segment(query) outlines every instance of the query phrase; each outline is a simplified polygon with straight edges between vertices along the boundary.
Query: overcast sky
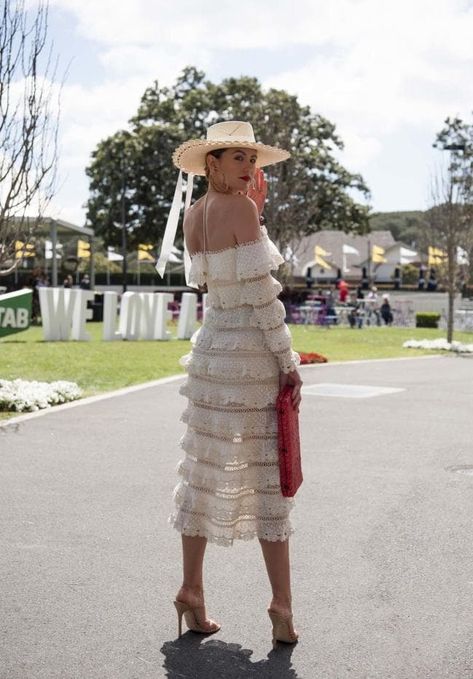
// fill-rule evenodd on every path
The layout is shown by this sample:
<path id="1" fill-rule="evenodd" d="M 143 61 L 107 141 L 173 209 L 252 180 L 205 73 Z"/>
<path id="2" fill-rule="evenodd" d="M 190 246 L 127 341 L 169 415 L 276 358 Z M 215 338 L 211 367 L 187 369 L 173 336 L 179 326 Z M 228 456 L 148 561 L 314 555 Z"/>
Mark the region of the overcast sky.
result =
<path id="1" fill-rule="evenodd" d="M 70 64 L 62 97 L 60 187 L 52 208 L 53 216 L 84 225 L 88 185 L 84 170 L 95 146 L 103 138 L 124 127 L 135 112 L 144 89 L 157 79 L 161 85 L 171 85 L 185 65 L 195 65 L 215 83 L 228 76 L 255 75 L 265 87 L 284 88 L 334 123 L 346 147 L 339 160 L 349 169 L 361 173 L 370 187 L 374 211 L 425 209 L 428 203 L 429 179 L 440 152 L 432 149 L 432 143 L 446 116 L 459 115 L 471 121 L 473 102 L 473 0 L 260 0 L 256 3 L 201 0 L 50 0 L 50 34 L 63 65 Z"/>

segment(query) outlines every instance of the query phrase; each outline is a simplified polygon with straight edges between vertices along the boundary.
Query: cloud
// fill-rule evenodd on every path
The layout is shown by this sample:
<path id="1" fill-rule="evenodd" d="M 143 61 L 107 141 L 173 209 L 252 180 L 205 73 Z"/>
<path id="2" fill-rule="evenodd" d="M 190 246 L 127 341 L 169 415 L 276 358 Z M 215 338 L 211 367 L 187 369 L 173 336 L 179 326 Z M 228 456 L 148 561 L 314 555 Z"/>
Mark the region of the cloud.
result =
<path id="1" fill-rule="evenodd" d="M 106 73 L 104 82 L 89 88 L 86 83 L 65 87 L 63 98 L 63 169 L 82 171 L 99 139 L 123 127 L 136 110 L 144 88 L 157 78 L 161 85 L 171 85 L 185 65 L 193 64 L 206 71 L 212 80 L 224 61 L 229 75 L 240 75 L 238 55 L 252 49 L 264 61 L 267 49 L 274 64 L 271 77 L 260 77 L 257 58 L 251 75 L 259 76 L 265 87 L 278 87 L 298 95 L 300 101 L 335 122 L 346 147 L 340 159 L 350 170 L 365 172 L 368 177 L 379 170 L 381 158 L 397 136 L 402 144 L 415 137 L 414 130 L 424 130 L 423 143 L 427 153 L 429 135 L 433 138 L 447 115 L 469 115 L 473 93 L 472 66 L 473 7 L 468 0 L 398 0 L 394 3 L 376 0 L 300 0 L 295 4 L 286 0 L 263 0 L 251 6 L 251 17 L 227 0 L 203 0 L 199 3 L 183 0 L 172 3 L 162 0 L 50 0 L 51 11 L 59 8 L 74 20 L 74 29 L 88 44 Z M 289 67 L 282 54 L 303 49 L 309 57 Z M 419 174 L 422 161 L 421 155 L 417 160 L 418 165 L 407 170 Z M 406 173 L 406 169 L 399 166 L 393 170 Z M 230 51 L 234 62 L 225 61 Z"/>

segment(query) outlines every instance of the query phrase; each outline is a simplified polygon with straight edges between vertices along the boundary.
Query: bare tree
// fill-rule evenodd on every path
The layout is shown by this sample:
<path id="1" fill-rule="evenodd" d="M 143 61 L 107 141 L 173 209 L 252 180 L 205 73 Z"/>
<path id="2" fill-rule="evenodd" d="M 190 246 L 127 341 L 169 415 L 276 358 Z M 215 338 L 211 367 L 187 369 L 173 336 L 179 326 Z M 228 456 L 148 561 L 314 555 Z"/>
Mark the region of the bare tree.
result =
<path id="1" fill-rule="evenodd" d="M 59 109 L 59 101 L 54 100 L 55 88 L 59 97 L 60 87 L 56 87 L 57 61 L 53 61 L 53 49 L 48 40 L 48 5 L 40 0 L 34 10 L 26 11 L 23 0 L 0 0 L 0 241 L 0 276 L 12 272 L 21 260 L 15 251 L 19 242 L 24 243 L 24 249 L 33 242 L 35 231 L 47 205 L 53 196 L 56 182 L 57 140 Z"/>
<path id="2" fill-rule="evenodd" d="M 440 167 L 432 180 L 431 187 L 431 196 L 432 206 L 427 214 L 428 228 L 428 243 L 442 251 L 439 257 L 440 261 L 436 269 L 438 273 L 438 278 L 445 286 L 448 296 L 447 329 L 447 341 L 451 342 L 453 338 L 454 326 L 454 308 L 455 298 L 460 290 L 467 266 L 464 261 L 464 253 L 472 252 L 473 242 L 473 215 L 471 197 L 471 190 L 469 177 L 464 182 L 465 172 L 457 153 L 455 157 L 451 157 L 446 167 Z"/>

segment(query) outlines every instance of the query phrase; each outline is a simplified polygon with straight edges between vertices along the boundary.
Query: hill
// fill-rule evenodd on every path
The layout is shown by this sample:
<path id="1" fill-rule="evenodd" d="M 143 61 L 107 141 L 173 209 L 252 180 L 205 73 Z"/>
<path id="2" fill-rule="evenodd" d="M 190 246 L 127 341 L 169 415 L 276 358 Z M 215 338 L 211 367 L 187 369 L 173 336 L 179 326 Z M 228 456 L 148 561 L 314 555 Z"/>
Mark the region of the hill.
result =
<path id="1" fill-rule="evenodd" d="M 421 236 L 422 230 L 426 228 L 425 212 L 419 210 L 417 211 L 377 212 L 372 214 L 369 219 L 370 226 L 373 231 L 384 230 L 390 231 L 396 241 L 402 241 L 408 245 L 415 247 L 422 240 Z"/>

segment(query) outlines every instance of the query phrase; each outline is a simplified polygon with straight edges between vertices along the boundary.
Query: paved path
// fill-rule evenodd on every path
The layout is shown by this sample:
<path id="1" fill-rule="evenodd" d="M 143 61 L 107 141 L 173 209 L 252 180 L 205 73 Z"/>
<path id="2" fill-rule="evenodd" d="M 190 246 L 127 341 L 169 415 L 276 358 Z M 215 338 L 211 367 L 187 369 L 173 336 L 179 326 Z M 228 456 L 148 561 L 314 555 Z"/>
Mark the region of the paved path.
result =
<path id="1" fill-rule="evenodd" d="M 443 357 L 302 368 L 305 390 L 316 384 L 369 385 L 403 390 L 367 398 L 305 394 L 301 414 L 305 480 L 293 514 L 296 531 L 291 543 L 295 615 L 302 641 L 295 647 L 271 649 L 270 623 L 265 610 L 270 596 L 258 542 L 244 542 L 230 549 L 209 545 L 206 560 L 206 584 L 209 612 L 222 623 L 221 633 L 206 639 L 188 632 L 179 642 L 172 599 L 180 578 L 180 543 L 178 534 L 166 524 L 180 451 L 177 442 L 185 427 L 177 421 L 185 402 L 178 394 L 178 380 L 72 408 L 62 409 L 0 429 L 0 581 L 0 679 L 245 679 L 250 676 L 266 679 L 433 679 L 473 677 L 473 476 L 446 470 L 451 465 L 473 465 L 473 358 Z"/>

